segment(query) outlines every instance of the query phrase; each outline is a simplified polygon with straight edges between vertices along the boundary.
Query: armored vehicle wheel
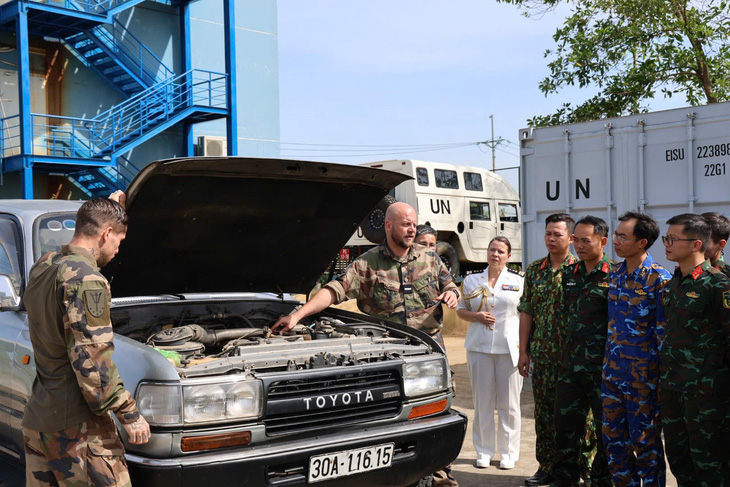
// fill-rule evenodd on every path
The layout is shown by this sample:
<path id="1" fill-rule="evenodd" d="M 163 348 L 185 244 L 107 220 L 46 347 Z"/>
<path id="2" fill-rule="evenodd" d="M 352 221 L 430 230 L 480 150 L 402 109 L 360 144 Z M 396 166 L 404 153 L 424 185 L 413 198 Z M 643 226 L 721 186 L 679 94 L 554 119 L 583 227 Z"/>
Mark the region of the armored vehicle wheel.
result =
<path id="1" fill-rule="evenodd" d="M 437 252 L 442 261 L 446 266 L 454 277 L 458 276 L 460 272 L 460 262 L 456 251 L 453 246 L 445 242 L 439 241 L 437 244 Z"/>
<path id="2" fill-rule="evenodd" d="M 396 199 L 390 195 L 383 196 L 383 198 L 363 221 L 361 225 L 363 236 L 372 242 L 379 243 L 385 240 L 385 230 L 384 226 L 385 222 L 385 214 L 388 207 L 392 204 L 396 202 Z"/>

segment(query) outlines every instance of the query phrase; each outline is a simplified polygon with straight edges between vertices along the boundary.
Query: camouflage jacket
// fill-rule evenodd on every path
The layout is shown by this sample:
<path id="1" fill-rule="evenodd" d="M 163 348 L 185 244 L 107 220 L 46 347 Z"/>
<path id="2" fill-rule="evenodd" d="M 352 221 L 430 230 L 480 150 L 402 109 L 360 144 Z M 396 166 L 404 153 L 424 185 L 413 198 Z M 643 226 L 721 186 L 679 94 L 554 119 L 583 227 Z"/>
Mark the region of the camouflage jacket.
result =
<path id="1" fill-rule="evenodd" d="M 653 389 L 657 387 L 659 378 L 659 355 L 664 333 L 665 318 L 662 297 L 662 291 L 671 278 L 671 274 L 649 256 L 629 275 L 625 261 L 613 269 L 610 275 L 610 285 L 608 293 L 608 334 L 603 369 L 603 376 L 605 380 L 617 381 L 634 387 L 643 386 Z"/>
<path id="2" fill-rule="evenodd" d="M 64 244 L 60 252 L 48 252 L 31 269 L 29 282 L 23 298 L 27 310 L 30 336 L 34 352 L 36 375 L 23 421 L 23 427 L 42 432 L 55 432 L 78 424 L 95 414 L 100 415 L 112 410 L 122 423 L 131 423 L 139 417 L 136 402 L 124 387 L 112 358 L 113 348 L 113 333 L 110 318 L 110 289 L 107 280 L 100 274 L 95 260 L 87 249 Z"/>
<path id="3" fill-rule="evenodd" d="M 605 254 L 589 274 L 582 260 L 564 268 L 562 281 L 566 311 L 567 331 L 562 358 L 562 367 L 575 371 L 590 369 L 599 371 L 603 362 L 607 336 L 609 275 L 613 262 Z"/>
<path id="4" fill-rule="evenodd" d="M 730 280 L 706 261 L 684 277 L 678 268 L 663 293 L 666 316 L 665 338 L 660 355 L 661 389 L 702 394 L 730 395 L 730 370 L 728 366 L 728 358 L 730 334 Z"/>
<path id="5" fill-rule="evenodd" d="M 533 320 L 532 334 L 529 345 L 530 356 L 532 361 L 557 363 L 560 359 L 566 332 L 562 285 L 562 272 L 565 267 L 577 261 L 575 255 L 569 254 L 559 268 L 554 271 L 551 265 L 549 256 L 535 261 L 528 266 L 524 278 L 524 291 L 517 310 L 532 316 Z"/>
<path id="6" fill-rule="evenodd" d="M 715 268 L 720 271 L 727 276 L 730 277 L 730 266 L 728 266 L 726 261 L 725 261 L 723 256 L 721 255 L 714 265 Z"/>
<path id="7" fill-rule="evenodd" d="M 457 289 L 449 272 L 436 253 L 420 246 L 413 246 L 405 256 L 399 257 L 393 255 L 385 242 L 360 256 L 346 269 L 343 275 L 325 286 L 334 292 L 337 304 L 349 297 L 357 300 L 358 308 L 363 312 L 374 317 L 396 322 L 433 334 L 441 328 L 442 314 L 441 303 L 434 300 L 437 296 L 446 291 Z"/>

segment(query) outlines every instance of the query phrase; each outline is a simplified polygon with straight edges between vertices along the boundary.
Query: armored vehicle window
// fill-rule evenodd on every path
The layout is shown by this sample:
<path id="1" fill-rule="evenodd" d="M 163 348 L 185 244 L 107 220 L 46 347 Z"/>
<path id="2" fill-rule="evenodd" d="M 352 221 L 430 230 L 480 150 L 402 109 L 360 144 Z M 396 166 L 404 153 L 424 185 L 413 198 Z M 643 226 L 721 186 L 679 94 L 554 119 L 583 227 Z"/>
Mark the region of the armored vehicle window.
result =
<path id="1" fill-rule="evenodd" d="M 470 201 L 470 220 L 491 220 L 490 212 L 490 208 L 489 203 L 485 202 L 476 202 Z"/>
<path id="2" fill-rule="evenodd" d="M 22 278 L 20 253 L 22 245 L 20 238 L 20 230 L 17 222 L 9 218 L 0 217 L 0 273 L 9 276 L 14 286 L 17 293 L 21 294 Z"/>
<path id="3" fill-rule="evenodd" d="M 464 172 L 464 177 L 465 187 L 467 190 L 478 191 L 483 191 L 481 175 L 477 173 Z"/>
<path id="4" fill-rule="evenodd" d="M 59 213 L 57 214 L 48 214 L 38 218 L 35 223 L 34 232 L 35 239 L 34 246 L 35 258 L 37 259 L 47 252 L 59 250 L 61 246 L 71 241 L 75 228 L 75 213 Z"/>
<path id="5" fill-rule="evenodd" d="M 416 169 L 417 177 L 417 181 L 419 186 L 428 186 L 429 184 L 429 180 L 428 176 L 427 169 L 423 168 L 418 168 Z"/>
<path id="6" fill-rule="evenodd" d="M 453 189 L 459 189 L 458 180 L 456 171 L 444 170 L 435 169 L 434 171 L 436 186 L 440 188 Z"/>
<path id="7" fill-rule="evenodd" d="M 499 216 L 501 222 L 519 222 L 516 204 L 499 203 Z"/>

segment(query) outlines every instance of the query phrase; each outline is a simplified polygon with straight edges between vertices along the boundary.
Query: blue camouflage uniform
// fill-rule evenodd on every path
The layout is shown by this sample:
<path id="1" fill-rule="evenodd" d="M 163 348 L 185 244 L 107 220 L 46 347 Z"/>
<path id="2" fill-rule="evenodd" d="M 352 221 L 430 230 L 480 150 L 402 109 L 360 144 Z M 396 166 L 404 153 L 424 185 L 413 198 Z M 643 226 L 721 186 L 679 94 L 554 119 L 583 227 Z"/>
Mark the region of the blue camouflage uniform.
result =
<path id="1" fill-rule="evenodd" d="M 603 408 L 602 432 L 609 468 L 616 487 L 641 487 L 642 483 L 646 487 L 663 487 L 665 483 L 666 469 L 661 438 L 661 419 L 658 399 L 659 355 L 664 333 L 664 307 L 662 301 L 662 291 L 671 278 L 671 274 L 649 256 L 632 272 L 628 273 L 625 261 L 613 269 L 610 275 L 608 302 L 609 321 L 601 389 Z"/>

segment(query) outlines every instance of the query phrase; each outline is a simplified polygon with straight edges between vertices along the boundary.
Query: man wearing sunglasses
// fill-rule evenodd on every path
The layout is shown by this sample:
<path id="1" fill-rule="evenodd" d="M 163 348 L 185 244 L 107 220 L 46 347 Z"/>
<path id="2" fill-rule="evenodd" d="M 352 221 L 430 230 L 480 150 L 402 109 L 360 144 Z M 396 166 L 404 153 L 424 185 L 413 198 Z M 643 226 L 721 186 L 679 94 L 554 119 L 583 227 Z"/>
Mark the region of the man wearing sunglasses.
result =
<path id="1" fill-rule="evenodd" d="M 667 456 L 670 467 L 680 486 L 704 486 L 721 487 L 729 484 L 730 474 L 730 436 L 728 432 L 728 406 L 730 399 L 729 341 L 730 337 L 730 280 L 707 261 L 704 254 L 711 235 L 711 227 L 700 215 L 682 214 L 669 219 L 667 235 L 662 237 L 667 258 L 677 263 L 678 267 L 663 294 L 666 316 L 665 339 L 661 350 L 660 371 L 661 410 Z"/>

